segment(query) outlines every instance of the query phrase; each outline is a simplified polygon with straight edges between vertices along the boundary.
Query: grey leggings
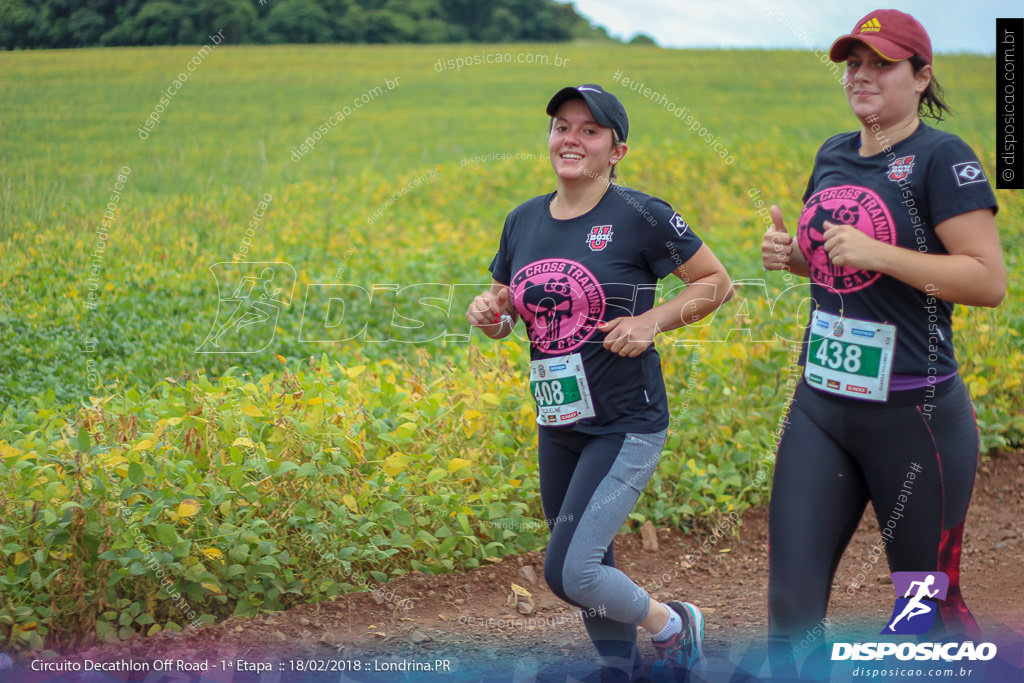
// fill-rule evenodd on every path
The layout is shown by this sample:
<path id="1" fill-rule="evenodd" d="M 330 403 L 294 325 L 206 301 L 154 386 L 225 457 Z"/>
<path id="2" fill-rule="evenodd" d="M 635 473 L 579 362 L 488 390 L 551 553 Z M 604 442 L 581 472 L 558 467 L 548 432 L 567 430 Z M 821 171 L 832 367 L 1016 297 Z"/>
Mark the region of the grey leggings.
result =
<path id="1" fill-rule="evenodd" d="M 646 618 L 649 608 L 649 594 L 614 566 L 612 542 L 651 476 L 660 456 L 666 437 L 666 431 L 649 434 L 626 434 L 590 435 L 562 429 L 541 427 L 539 431 L 539 468 L 542 503 L 552 535 L 546 552 L 544 572 L 546 581 L 554 593 L 567 602 L 583 608 L 584 624 L 598 651 L 611 666 L 618 659 L 636 663 L 636 626 Z"/>

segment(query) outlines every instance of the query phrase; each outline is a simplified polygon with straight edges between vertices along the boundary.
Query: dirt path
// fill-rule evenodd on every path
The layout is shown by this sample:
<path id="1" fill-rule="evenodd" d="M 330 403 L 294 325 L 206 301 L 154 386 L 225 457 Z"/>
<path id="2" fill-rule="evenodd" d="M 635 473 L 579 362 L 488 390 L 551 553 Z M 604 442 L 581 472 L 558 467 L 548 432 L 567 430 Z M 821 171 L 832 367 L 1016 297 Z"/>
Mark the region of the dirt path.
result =
<path id="1" fill-rule="evenodd" d="M 530 552 L 472 572 L 435 576 L 412 573 L 388 584 L 381 589 L 386 602 L 366 593 L 250 619 L 231 619 L 184 635 L 167 634 L 94 648 L 78 655 L 79 660 L 109 661 L 205 658 L 215 665 L 201 677 L 206 681 L 379 680 L 568 680 L 566 671 L 581 671 L 593 665 L 592 647 L 575 612 L 549 592 L 542 578 L 543 554 Z M 619 536 L 616 551 L 620 567 L 658 598 L 687 599 L 699 604 L 707 615 L 707 651 L 712 662 L 725 667 L 745 653 L 759 650 L 766 628 L 766 566 L 767 510 L 755 508 L 744 515 L 736 538 L 727 518 L 722 536 L 686 536 L 673 529 L 658 529 L 659 552 L 644 551 L 639 533 Z M 983 462 L 968 518 L 962 560 L 962 582 L 965 598 L 989 639 L 997 640 L 1008 658 L 1019 657 L 1024 631 L 1024 451 Z M 880 533 L 871 513 L 862 522 L 837 573 L 829 615 L 833 629 L 859 627 L 877 635 L 893 607 L 893 589 L 885 566 L 868 562 Z M 370 674 L 366 672 L 401 660 L 417 666 L 445 659 L 453 672 L 444 675 L 397 671 Z M 533 613 L 521 614 L 507 602 L 513 582 L 532 593 Z M 333 671 L 315 675 L 295 670 L 294 658 L 329 664 Z M 143 674 L 117 673 L 115 679 L 157 682 Z M 274 667 L 270 672 L 240 673 L 245 664 Z M 648 640 L 641 637 L 646 658 L 652 658 Z M 1023 668 L 1007 680 L 1024 681 Z M 220 661 L 232 663 L 218 671 Z M 856 577 L 867 567 L 859 585 Z"/>

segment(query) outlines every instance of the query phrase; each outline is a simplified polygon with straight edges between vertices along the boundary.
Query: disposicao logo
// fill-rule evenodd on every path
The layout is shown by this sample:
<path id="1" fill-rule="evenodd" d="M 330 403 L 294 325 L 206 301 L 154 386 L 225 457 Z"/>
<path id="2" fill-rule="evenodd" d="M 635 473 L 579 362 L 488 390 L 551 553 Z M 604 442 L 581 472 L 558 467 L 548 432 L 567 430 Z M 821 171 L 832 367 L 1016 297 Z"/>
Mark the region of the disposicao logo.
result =
<path id="1" fill-rule="evenodd" d="M 881 635 L 918 635 L 928 632 L 934 623 L 939 601 L 946 599 L 950 581 L 944 572 L 895 572 L 891 574 L 896 596 L 894 609 L 886 627 L 881 631 Z M 997 646 L 989 642 L 976 644 L 972 641 L 960 642 L 904 642 L 833 643 L 831 657 L 832 661 L 849 660 L 880 660 L 888 656 L 895 656 L 898 660 L 937 661 L 989 661 L 997 655 Z"/>

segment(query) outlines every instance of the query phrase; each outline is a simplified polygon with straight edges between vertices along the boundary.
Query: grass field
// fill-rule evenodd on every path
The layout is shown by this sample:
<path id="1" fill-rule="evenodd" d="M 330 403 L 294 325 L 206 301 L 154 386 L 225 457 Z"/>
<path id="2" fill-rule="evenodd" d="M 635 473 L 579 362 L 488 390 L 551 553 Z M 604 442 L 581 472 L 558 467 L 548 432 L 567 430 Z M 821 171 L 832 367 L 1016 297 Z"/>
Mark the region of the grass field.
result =
<path id="1" fill-rule="evenodd" d="M 674 51 L 643 47 L 502 45 L 402 47 L 217 47 L 199 58 L 194 47 L 0 53 L 0 474 L 10 485 L 1 495 L 0 646 L 40 649 L 117 638 L 364 589 L 407 570 L 446 571 L 540 545 L 545 537 L 533 461 L 532 405 L 524 384 L 525 342 L 467 339 L 464 307 L 484 282 L 506 211 L 554 185 L 546 157 L 544 104 L 561 85 L 597 82 L 619 93 L 630 115 L 630 152 L 620 169 L 621 182 L 668 199 L 713 248 L 738 283 L 737 295 L 714 319 L 661 340 L 674 420 L 667 452 L 632 519 L 689 525 L 766 500 L 774 429 L 787 402 L 791 348 L 778 338 L 798 339 L 800 292 L 787 291 L 781 275 L 761 272 L 758 249 L 764 226 L 753 197 L 780 203 L 793 226 L 816 147 L 829 135 L 856 127 L 835 76 L 809 52 Z M 999 310 L 957 310 L 961 371 L 975 396 L 986 450 L 1019 445 L 1024 430 L 1020 393 L 1024 320 L 1020 282 L 1012 276 L 1010 295 Z M 993 61 L 980 56 L 939 56 L 935 67 L 957 115 L 941 126 L 970 142 L 989 171 L 995 167 Z M 266 318 L 212 342 L 238 298 L 229 296 L 241 277 L 256 279 L 272 263 L 276 292 L 260 309 Z M 999 221 L 1009 270 L 1019 273 L 1024 200 L 1019 192 L 999 191 Z M 445 65 L 478 56 L 483 63 L 456 69 Z"/>

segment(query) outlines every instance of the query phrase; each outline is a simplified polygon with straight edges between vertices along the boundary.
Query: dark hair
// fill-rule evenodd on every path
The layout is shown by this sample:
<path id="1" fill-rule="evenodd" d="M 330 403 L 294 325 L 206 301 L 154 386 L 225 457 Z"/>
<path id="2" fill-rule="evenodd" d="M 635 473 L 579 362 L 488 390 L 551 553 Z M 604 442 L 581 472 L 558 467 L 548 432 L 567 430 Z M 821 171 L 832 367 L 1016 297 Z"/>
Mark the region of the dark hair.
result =
<path id="1" fill-rule="evenodd" d="M 613 147 L 620 146 L 622 142 L 617 131 L 612 127 L 612 137 Z M 617 176 L 616 171 L 617 163 L 612 166 L 610 173 L 610 180 L 615 180 Z"/>
<path id="2" fill-rule="evenodd" d="M 930 83 L 919 98 L 918 116 L 931 118 L 938 122 L 943 121 L 943 112 L 952 115 L 953 111 L 944 101 L 945 94 L 944 90 L 935 77 L 933 73 Z M 927 63 L 921 56 L 914 55 L 908 59 L 916 75 Z"/>

